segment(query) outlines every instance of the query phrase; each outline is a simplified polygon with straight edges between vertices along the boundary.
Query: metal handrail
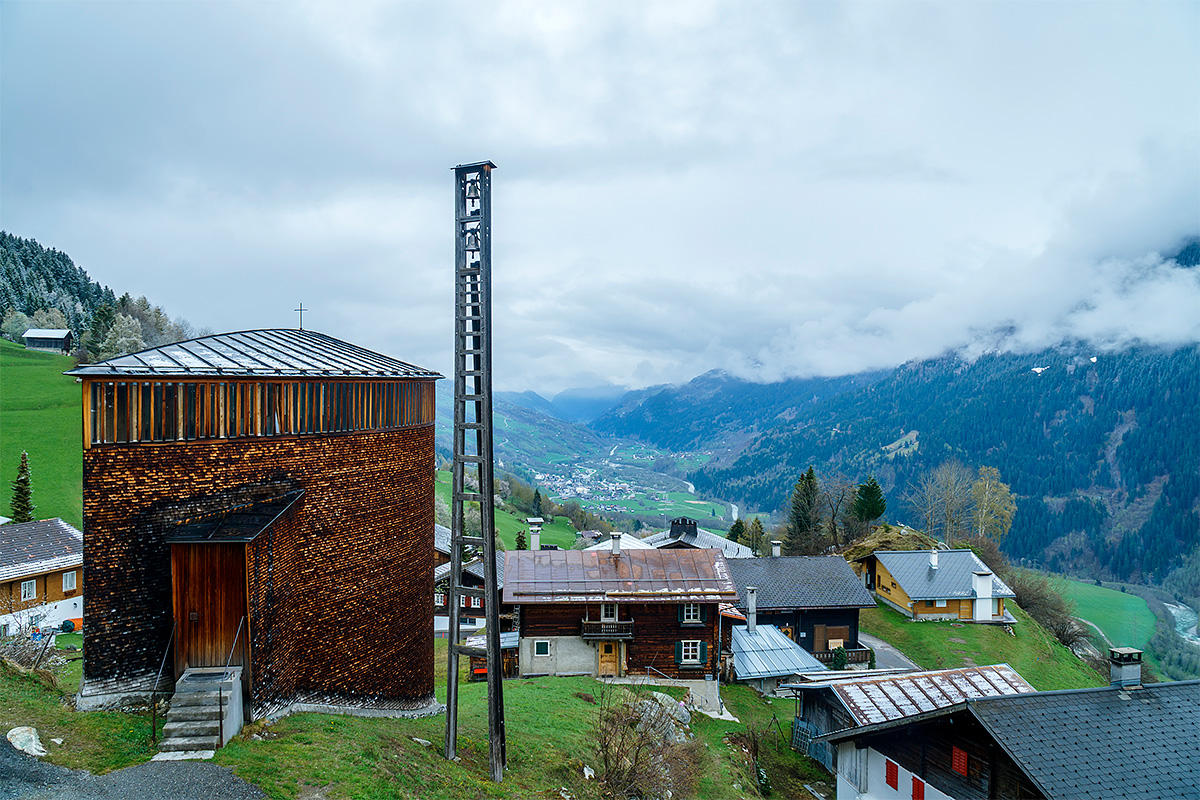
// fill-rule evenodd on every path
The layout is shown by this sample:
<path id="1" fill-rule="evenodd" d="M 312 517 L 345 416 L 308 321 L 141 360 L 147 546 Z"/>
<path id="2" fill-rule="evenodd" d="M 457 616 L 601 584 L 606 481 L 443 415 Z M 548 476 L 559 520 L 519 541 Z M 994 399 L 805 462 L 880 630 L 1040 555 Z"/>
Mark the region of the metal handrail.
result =
<path id="1" fill-rule="evenodd" d="M 229 669 L 232 659 L 233 654 L 236 649 L 242 628 L 245 621 L 245 615 L 240 618 L 238 627 L 222 674 L 218 684 L 218 692 L 219 746 L 223 746 L 224 742 L 225 712 L 223 697 L 223 684 L 229 674 Z"/>
<path id="2" fill-rule="evenodd" d="M 653 671 L 673 684 L 683 688 L 689 688 L 677 680 L 671 677 L 651 666 L 646 666 L 647 674 L 647 682 L 650 682 L 650 672 Z"/>
<path id="3" fill-rule="evenodd" d="M 178 624 L 177 619 L 174 623 L 164 654 L 151 693 L 152 721 L 152 743 L 157 743 L 157 721 L 156 717 L 157 705 L 157 694 L 162 672 L 165 667 L 165 662 L 169 653 Z"/>

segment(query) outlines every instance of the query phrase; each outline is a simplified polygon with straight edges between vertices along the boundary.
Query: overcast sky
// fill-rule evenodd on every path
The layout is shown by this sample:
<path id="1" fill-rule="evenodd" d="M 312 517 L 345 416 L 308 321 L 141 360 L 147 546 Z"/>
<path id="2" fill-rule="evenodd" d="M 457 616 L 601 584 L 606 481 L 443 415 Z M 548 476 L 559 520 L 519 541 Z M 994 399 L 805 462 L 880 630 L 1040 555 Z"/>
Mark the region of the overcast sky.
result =
<path id="1" fill-rule="evenodd" d="M 1200 228 L 1200 4 L 1192 2 L 812 3 L 569 3 L 2 2 L 0 13 L 0 228 L 66 252 L 95 279 L 216 331 L 294 326 L 303 300 L 306 326 L 448 374 L 452 368 L 453 165 L 494 160 L 495 388 L 543 392 L 610 382 L 633 387 L 681 381 L 715 367 L 760 380 L 884 367 L 954 349 L 1033 348 L 1078 335 L 1106 345 L 1200 341 L 1200 273 L 1162 260 Z"/>

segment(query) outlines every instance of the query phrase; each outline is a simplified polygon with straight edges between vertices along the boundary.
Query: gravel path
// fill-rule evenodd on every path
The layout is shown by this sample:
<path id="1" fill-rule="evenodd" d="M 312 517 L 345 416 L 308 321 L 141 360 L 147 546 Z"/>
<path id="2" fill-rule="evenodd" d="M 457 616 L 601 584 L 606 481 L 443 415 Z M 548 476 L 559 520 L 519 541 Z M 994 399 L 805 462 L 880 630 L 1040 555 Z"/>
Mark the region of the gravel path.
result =
<path id="1" fill-rule="evenodd" d="M 0 800 L 169 800 L 250 800 L 265 797 L 260 789 L 235 777 L 228 769 L 207 762 L 189 761 L 167 762 L 148 762 L 97 777 L 83 770 L 71 770 L 40 761 L 17 750 L 4 738 L 0 736 Z"/>

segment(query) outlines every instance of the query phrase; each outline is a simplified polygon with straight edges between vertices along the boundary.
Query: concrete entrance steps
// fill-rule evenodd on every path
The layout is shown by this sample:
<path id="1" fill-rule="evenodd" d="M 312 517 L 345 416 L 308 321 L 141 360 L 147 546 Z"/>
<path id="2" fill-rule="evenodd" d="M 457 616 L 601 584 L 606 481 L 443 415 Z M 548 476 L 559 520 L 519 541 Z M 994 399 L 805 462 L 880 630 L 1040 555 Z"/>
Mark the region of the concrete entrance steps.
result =
<path id="1" fill-rule="evenodd" d="M 241 713 L 240 670 L 204 669 L 188 669 L 177 682 L 159 744 L 160 754 L 179 753 L 175 758 L 206 758 L 240 729 Z"/>

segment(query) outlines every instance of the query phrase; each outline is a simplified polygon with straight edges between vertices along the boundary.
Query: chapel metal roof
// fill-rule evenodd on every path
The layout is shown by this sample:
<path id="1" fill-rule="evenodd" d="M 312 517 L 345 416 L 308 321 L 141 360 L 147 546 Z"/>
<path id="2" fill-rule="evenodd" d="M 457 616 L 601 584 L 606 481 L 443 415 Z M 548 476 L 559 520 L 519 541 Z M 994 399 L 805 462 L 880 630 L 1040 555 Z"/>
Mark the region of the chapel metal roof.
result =
<path id="1" fill-rule="evenodd" d="M 1007 664 L 992 665 L 910 673 L 843 683 L 831 687 L 858 725 L 867 725 L 901 718 L 953 705 L 974 698 L 1028 693 L 1036 690 Z"/>
<path id="2" fill-rule="evenodd" d="M 737 600 L 737 591 L 730 577 L 726 560 L 720 551 L 709 549 L 659 550 L 630 550 L 614 557 L 611 552 L 565 550 L 543 551 L 510 551 L 506 553 L 503 601 L 510 604 L 531 603 L 574 603 L 597 602 L 654 603 L 718 602 Z"/>
<path id="3" fill-rule="evenodd" d="M 784 634 L 775 625 L 757 625 L 754 634 L 749 633 L 746 625 L 736 625 L 731 627 L 731 648 L 733 653 L 735 674 L 739 680 L 744 680 L 784 676 L 827 669 L 827 667 Z"/>
<path id="4" fill-rule="evenodd" d="M 305 493 L 302 488 L 275 498 L 232 507 L 223 511 L 186 520 L 165 534 L 164 539 L 169 543 L 215 543 L 250 542 L 267 529 L 289 509 Z"/>
<path id="5" fill-rule="evenodd" d="M 846 561 L 840 556 L 781 557 L 730 560 L 729 569 L 736 584 L 743 593 L 747 586 L 758 587 L 756 605 L 759 610 L 837 608 L 875 608 L 877 603 Z M 745 609 L 745 599 L 738 607 Z"/>
<path id="6" fill-rule="evenodd" d="M 975 571 L 991 571 L 970 549 L 938 550 L 938 567 L 934 570 L 930 565 L 931 550 L 893 551 L 877 551 L 872 554 L 887 570 L 911 600 L 962 598 L 975 598 L 972 576 Z M 998 577 L 992 574 L 992 597 L 1015 597 L 1015 593 Z"/>
<path id="7" fill-rule="evenodd" d="M 94 376 L 251 377 L 366 378 L 441 378 L 438 373 L 374 352 L 314 331 L 286 329 L 244 331 L 208 336 L 169 344 L 114 358 L 95 364 L 81 366 L 64 374 L 88 377 Z"/>
<path id="8" fill-rule="evenodd" d="M 23 523 L 9 523 L 0 527 L 0 582 L 81 566 L 83 554 L 83 533 L 59 518 Z"/>

